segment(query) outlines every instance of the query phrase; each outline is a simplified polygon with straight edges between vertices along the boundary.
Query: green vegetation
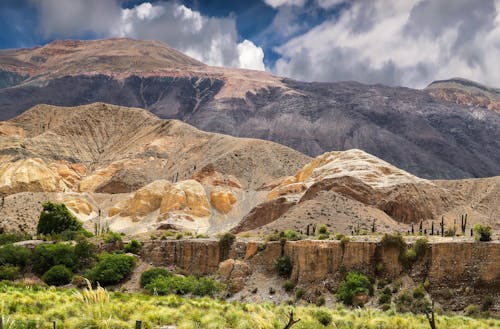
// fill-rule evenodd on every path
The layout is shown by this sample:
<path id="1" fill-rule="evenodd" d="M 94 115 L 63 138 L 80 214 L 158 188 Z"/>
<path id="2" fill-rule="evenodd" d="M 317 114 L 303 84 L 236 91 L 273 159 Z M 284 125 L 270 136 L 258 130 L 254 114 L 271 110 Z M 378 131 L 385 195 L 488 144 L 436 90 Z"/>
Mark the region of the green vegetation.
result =
<path id="1" fill-rule="evenodd" d="M 73 289 L 57 289 L 40 286 L 24 286 L 5 282 L 0 284 L 0 313 L 9 324 L 15 324 L 11 328 L 38 328 L 45 329 L 52 328 L 51 320 L 56 320 L 58 328 L 74 329 L 79 328 L 133 328 L 136 320 L 143 320 L 143 327 L 148 329 L 171 325 L 175 325 L 179 329 L 206 328 L 265 329 L 284 328 L 288 320 L 288 315 L 291 307 L 286 305 L 275 306 L 269 303 L 255 304 L 230 303 L 209 298 L 185 298 L 173 295 L 165 296 L 152 296 L 140 294 L 114 293 L 102 289 L 77 291 Z M 359 328 L 428 329 L 429 325 L 424 315 L 404 314 L 397 313 L 393 310 L 381 311 L 364 309 L 352 310 L 339 306 L 335 309 L 319 308 L 313 305 L 294 308 L 294 317 L 301 320 L 292 329 L 323 329 L 326 322 L 330 321 L 326 328 L 348 329 Z M 473 329 L 499 328 L 500 320 L 490 319 L 476 319 L 464 316 L 436 315 L 436 328 Z"/>
<path id="2" fill-rule="evenodd" d="M 275 261 L 275 268 L 280 276 L 287 277 L 289 277 L 292 271 L 293 267 L 292 263 L 289 257 L 285 255 L 286 256 L 282 256 Z"/>
<path id="3" fill-rule="evenodd" d="M 15 280 L 19 275 L 19 271 L 20 271 L 19 267 L 10 265 L 3 265 L 1 266 L 0 267 L 0 280 Z"/>
<path id="4" fill-rule="evenodd" d="M 39 220 L 37 227 L 37 234 L 42 234 L 47 235 L 58 234 L 66 239 L 73 239 L 78 232 L 84 235 L 89 235 L 90 233 L 84 230 L 81 223 L 71 213 L 64 204 L 51 203 L 50 201 L 43 204 L 43 208 Z"/>
<path id="5" fill-rule="evenodd" d="M 347 305 L 353 305 L 353 297 L 359 294 L 368 294 L 372 293 L 373 289 L 372 285 L 369 279 L 365 275 L 355 272 L 349 272 L 344 281 L 340 285 L 337 291 L 336 298 Z"/>
<path id="6" fill-rule="evenodd" d="M 297 241 L 302 239 L 302 238 L 299 232 L 292 230 L 285 230 L 283 233 L 285 239 L 289 240 L 290 241 Z"/>
<path id="7" fill-rule="evenodd" d="M 104 253 L 99 256 L 99 262 L 91 269 L 87 271 L 85 276 L 90 280 L 105 286 L 119 283 L 129 276 L 131 273 L 136 261 L 135 257 L 123 254 L 110 254 Z"/>
<path id="8" fill-rule="evenodd" d="M 127 243 L 124 247 L 124 251 L 128 253 L 139 254 L 140 251 L 142 247 L 142 245 L 139 241 L 135 240 L 130 241 L 132 242 Z"/>
<path id="9" fill-rule="evenodd" d="M 73 275 L 72 271 L 63 265 L 55 265 L 50 269 L 43 275 L 42 279 L 46 284 L 55 286 L 59 286 L 68 284 L 71 282 Z"/>
<path id="10" fill-rule="evenodd" d="M 210 278 L 204 277 L 198 278 L 194 276 L 183 276 L 172 275 L 168 276 L 159 276 L 153 279 L 150 283 L 145 285 L 145 289 L 148 293 L 158 295 L 166 295 L 170 294 L 204 296 L 213 296 L 224 289 L 224 286 L 220 283 Z"/>
<path id="11" fill-rule="evenodd" d="M 74 250 L 76 258 L 78 263 L 77 265 L 79 269 L 87 268 L 93 265 L 97 259 L 97 247 L 93 244 L 84 239 L 80 239 L 77 243 Z"/>
<path id="12" fill-rule="evenodd" d="M 293 281 L 285 281 L 284 285 L 283 283 L 283 288 L 286 292 L 290 292 L 293 291 L 296 285 Z"/>
<path id="13" fill-rule="evenodd" d="M 8 244 L 11 244 L 16 242 L 28 240 L 32 239 L 33 238 L 29 235 L 25 234 L 9 233 L 0 233 L 0 246 Z"/>
<path id="14" fill-rule="evenodd" d="M 21 246 L 17 246 L 10 244 L 0 247 L 0 266 L 7 265 L 17 266 L 23 269 L 27 264 L 32 253 L 26 248 Z"/>
<path id="15" fill-rule="evenodd" d="M 149 284 L 155 279 L 159 277 L 166 277 L 171 276 L 171 274 L 168 270 L 161 268 L 153 268 L 143 272 L 141 275 L 140 282 L 141 287 L 144 287 Z"/>
<path id="16" fill-rule="evenodd" d="M 119 233 L 108 231 L 110 232 L 105 233 L 103 237 L 105 243 L 113 243 L 122 242 L 122 235 Z"/>
<path id="17" fill-rule="evenodd" d="M 58 243 L 54 244 L 45 244 L 37 246 L 34 251 L 32 259 L 32 267 L 34 272 L 38 274 L 43 274 L 51 268 L 56 265 L 63 265 L 69 269 L 74 270 L 76 269 L 78 262 L 77 257 L 75 253 L 75 247 L 67 243 Z"/>
<path id="18" fill-rule="evenodd" d="M 473 230 L 475 234 L 475 238 L 477 241 L 488 242 L 486 241 L 491 241 L 492 232 L 492 228 L 491 227 L 486 225 L 485 225 L 478 224 L 474 225 Z"/>

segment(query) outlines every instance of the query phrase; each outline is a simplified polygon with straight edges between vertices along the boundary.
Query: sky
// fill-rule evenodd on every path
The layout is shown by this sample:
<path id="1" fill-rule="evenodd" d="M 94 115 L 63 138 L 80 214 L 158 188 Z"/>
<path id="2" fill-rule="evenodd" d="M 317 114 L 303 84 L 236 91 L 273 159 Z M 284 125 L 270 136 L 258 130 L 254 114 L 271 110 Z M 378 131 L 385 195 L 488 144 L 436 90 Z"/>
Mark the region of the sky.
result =
<path id="1" fill-rule="evenodd" d="M 266 70 L 278 75 L 305 81 L 321 81 L 325 82 L 353 80 L 365 83 L 422 88 L 435 80 L 462 77 L 495 87 L 500 87 L 500 0 L 225 0 L 171 0 L 167 1 L 121 0 L 0 0 L 0 48 L 32 47 L 45 44 L 57 39 L 98 39 L 112 37 L 124 37 L 159 40 L 189 55 L 210 65 Z"/>

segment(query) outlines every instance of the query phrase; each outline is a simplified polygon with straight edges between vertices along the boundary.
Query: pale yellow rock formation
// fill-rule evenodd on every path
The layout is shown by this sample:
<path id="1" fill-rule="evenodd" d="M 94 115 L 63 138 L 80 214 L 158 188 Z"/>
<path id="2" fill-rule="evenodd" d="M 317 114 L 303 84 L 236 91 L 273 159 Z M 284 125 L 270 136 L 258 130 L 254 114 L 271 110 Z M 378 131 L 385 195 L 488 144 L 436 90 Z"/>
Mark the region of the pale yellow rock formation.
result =
<path id="1" fill-rule="evenodd" d="M 81 198 L 74 198 L 72 199 L 65 199 L 64 202 L 65 205 L 76 214 L 82 214 L 87 216 L 91 214 L 93 210 L 93 208 L 91 204 L 86 200 Z"/>
<path id="2" fill-rule="evenodd" d="M 67 188 L 65 184 L 59 175 L 51 170 L 47 164 L 42 159 L 36 159 L 30 158 L 13 162 L 0 164 L 0 192 L 8 194 L 23 192 L 57 192 L 66 190 Z"/>
<path id="3" fill-rule="evenodd" d="M 217 189 L 210 192 L 210 198 L 212 206 L 218 211 L 224 214 L 228 213 L 232 210 L 233 206 L 237 201 L 236 196 L 229 190 L 221 190 Z"/>
<path id="4" fill-rule="evenodd" d="M 160 213 L 163 214 L 173 212 L 182 212 L 189 215 L 200 217 L 210 216 L 211 212 L 210 207 L 205 190 L 201 184 L 194 180 L 186 180 L 173 184 L 170 188 L 166 190 L 160 205 Z"/>

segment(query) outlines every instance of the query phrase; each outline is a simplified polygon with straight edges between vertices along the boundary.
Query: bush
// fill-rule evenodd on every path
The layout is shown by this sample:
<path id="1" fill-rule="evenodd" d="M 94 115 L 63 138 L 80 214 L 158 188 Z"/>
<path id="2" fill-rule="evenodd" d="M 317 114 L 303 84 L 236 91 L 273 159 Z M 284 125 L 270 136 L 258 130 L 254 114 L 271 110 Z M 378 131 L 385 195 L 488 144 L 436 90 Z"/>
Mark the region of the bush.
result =
<path id="1" fill-rule="evenodd" d="M 63 265 L 56 265 L 51 268 L 43 275 L 42 279 L 46 284 L 55 286 L 59 286 L 68 284 L 71 282 L 73 275 L 72 271 Z"/>
<path id="2" fill-rule="evenodd" d="M 29 260 L 31 253 L 27 248 L 21 246 L 17 246 L 10 244 L 0 247 L 0 266 L 5 265 L 19 266 L 20 268 L 24 268 L 27 264 Z"/>
<path id="3" fill-rule="evenodd" d="M 159 276 L 153 279 L 150 283 L 145 286 L 146 291 L 151 294 L 165 295 L 172 294 L 183 295 L 190 294 L 198 296 L 212 296 L 219 291 L 223 290 L 224 286 L 218 282 L 212 279 L 203 277 L 199 278 L 191 275 L 189 276 Z"/>
<path id="4" fill-rule="evenodd" d="M 32 238 L 31 236 L 26 234 L 8 233 L 1 233 L 0 236 L 0 246 L 26 240 L 30 240 Z"/>
<path id="5" fill-rule="evenodd" d="M 293 230 L 285 230 L 284 232 L 284 236 L 287 240 L 294 241 L 301 240 L 301 234 Z"/>
<path id="6" fill-rule="evenodd" d="M 314 318 L 325 327 L 331 324 L 333 320 L 333 318 L 331 314 L 327 311 L 322 309 L 319 309 L 313 313 Z"/>
<path id="7" fill-rule="evenodd" d="M 10 265 L 3 265 L 1 266 L 0 267 L 0 280 L 15 280 L 19 275 L 19 271 L 20 271 L 19 267 Z"/>
<path id="8" fill-rule="evenodd" d="M 58 204 L 50 202 L 43 203 L 43 209 L 40 215 L 39 220 L 37 227 L 37 234 L 46 234 L 61 233 L 65 231 L 78 232 L 85 231 L 82 226 L 81 222 L 78 221 L 76 217 L 71 214 L 71 213 L 64 204 Z"/>
<path id="9" fill-rule="evenodd" d="M 49 270 L 51 268 L 56 265 L 63 265 L 69 269 L 74 270 L 76 269 L 78 262 L 77 257 L 75 253 L 75 247 L 69 244 L 65 243 L 57 243 L 55 244 L 45 244 L 37 246 L 34 251 L 32 259 L 32 266 L 35 273 L 42 274 Z"/>
<path id="10" fill-rule="evenodd" d="M 413 298 L 417 299 L 424 298 L 426 293 L 426 292 L 422 284 L 413 289 Z"/>
<path id="11" fill-rule="evenodd" d="M 325 240 L 329 239 L 329 235 L 327 234 L 322 234 L 322 233 L 318 235 L 317 238 L 319 240 Z"/>
<path id="12" fill-rule="evenodd" d="M 372 290 L 372 285 L 369 279 L 365 275 L 355 272 L 349 272 L 344 281 L 340 285 L 336 295 L 337 299 L 338 299 L 347 305 L 352 305 L 353 297 L 358 294 L 369 294 Z"/>
<path id="13" fill-rule="evenodd" d="M 396 248 L 402 253 L 406 250 L 407 246 L 407 245 L 403 238 L 400 234 L 384 234 L 384 235 L 381 241 L 381 245 L 384 247 L 391 247 Z"/>
<path id="14" fill-rule="evenodd" d="M 494 302 L 494 301 L 493 297 L 489 296 L 486 296 L 483 301 L 483 303 L 481 309 L 483 311 L 488 311 L 493 306 Z"/>
<path id="15" fill-rule="evenodd" d="M 305 292 L 306 291 L 302 288 L 299 288 L 296 290 L 295 297 L 298 301 L 299 300 L 304 296 Z"/>
<path id="16" fill-rule="evenodd" d="M 122 235 L 119 233 L 113 232 L 109 232 L 104 235 L 104 242 L 107 243 L 111 243 L 122 242 Z"/>
<path id="17" fill-rule="evenodd" d="M 292 271 L 293 267 L 290 258 L 287 256 L 282 256 L 275 261 L 275 268 L 280 276 L 287 277 L 289 277 Z"/>
<path id="18" fill-rule="evenodd" d="M 378 303 L 382 305 L 383 304 L 390 303 L 391 299 L 391 294 L 381 293 L 378 299 Z"/>
<path id="19" fill-rule="evenodd" d="M 99 258 L 98 263 L 91 269 L 86 272 L 86 277 L 94 282 L 98 282 L 102 285 L 110 285 L 119 283 L 131 274 L 131 273 L 136 261 L 135 257 L 123 254 L 111 254 L 103 253 Z"/>
<path id="20" fill-rule="evenodd" d="M 413 247 L 414 250 L 416 254 L 416 257 L 419 259 L 425 255 L 428 244 L 428 240 L 425 238 L 418 238 L 415 243 Z"/>
<path id="21" fill-rule="evenodd" d="M 97 259 L 97 247 L 93 244 L 84 239 L 82 239 L 76 244 L 74 249 L 76 258 L 78 261 L 78 268 L 82 269 L 90 266 L 94 264 Z"/>
<path id="22" fill-rule="evenodd" d="M 141 275 L 140 282 L 141 287 L 144 287 L 149 284 L 155 279 L 159 277 L 166 277 L 171 276 L 171 274 L 168 270 L 161 268 L 153 268 L 143 272 Z"/>
<path id="23" fill-rule="evenodd" d="M 325 225 L 320 225 L 318 229 L 318 234 L 322 234 L 329 235 L 330 233 Z"/>
<path id="24" fill-rule="evenodd" d="M 486 225 L 485 225 L 478 224 L 474 225 L 473 230 L 475 234 L 475 240 L 485 242 L 493 240 L 491 239 L 492 233 L 492 229 L 491 227 Z"/>
<path id="25" fill-rule="evenodd" d="M 267 235 L 265 239 L 267 240 L 265 241 L 280 241 L 281 239 L 281 237 L 279 233 L 273 233 L 268 235 Z"/>
<path id="26" fill-rule="evenodd" d="M 142 247 L 142 245 L 139 241 L 135 240 L 130 241 L 132 242 L 126 244 L 124 247 L 124 251 L 128 253 L 138 254 L 140 251 Z"/>
<path id="27" fill-rule="evenodd" d="M 295 287 L 296 286 L 294 282 L 292 281 L 286 281 L 283 285 L 284 290 L 287 292 L 291 292 Z"/>
<path id="28" fill-rule="evenodd" d="M 225 232 L 220 238 L 219 241 L 220 247 L 226 250 L 229 249 L 234 242 L 236 238 L 237 237 L 233 234 L 229 232 Z"/>

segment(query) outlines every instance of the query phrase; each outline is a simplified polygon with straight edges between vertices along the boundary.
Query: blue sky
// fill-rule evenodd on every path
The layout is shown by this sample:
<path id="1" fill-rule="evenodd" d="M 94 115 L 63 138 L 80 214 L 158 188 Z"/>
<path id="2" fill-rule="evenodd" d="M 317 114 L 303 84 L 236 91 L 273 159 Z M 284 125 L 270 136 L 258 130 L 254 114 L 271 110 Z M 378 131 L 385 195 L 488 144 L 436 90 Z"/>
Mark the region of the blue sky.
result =
<path id="1" fill-rule="evenodd" d="M 266 70 L 279 75 L 309 81 L 328 81 L 353 80 L 368 83 L 422 87 L 434 80 L 459 76 L 494 86 L 500 86 L 500 68 L 497 62 L 500 57 L 500 0 L 308 0 L 255 0 L 251 1 L 193 0 L 146 1 L 142 0 L 0 0 L 0 48 L 32 47 L 63 38 L 86 39 L 117 37 L 160 40 L 210 65 Z"/>

